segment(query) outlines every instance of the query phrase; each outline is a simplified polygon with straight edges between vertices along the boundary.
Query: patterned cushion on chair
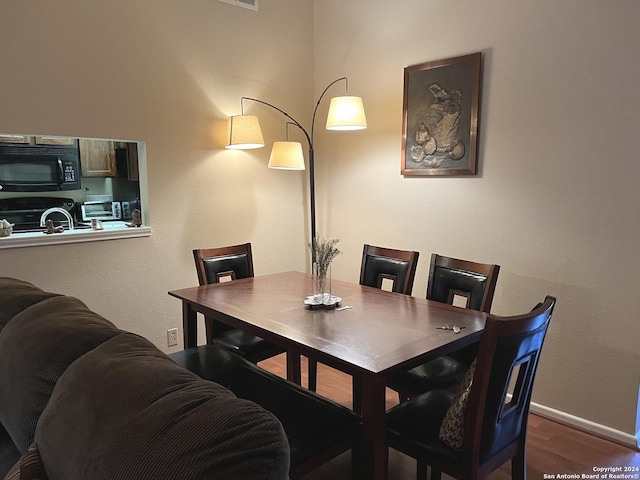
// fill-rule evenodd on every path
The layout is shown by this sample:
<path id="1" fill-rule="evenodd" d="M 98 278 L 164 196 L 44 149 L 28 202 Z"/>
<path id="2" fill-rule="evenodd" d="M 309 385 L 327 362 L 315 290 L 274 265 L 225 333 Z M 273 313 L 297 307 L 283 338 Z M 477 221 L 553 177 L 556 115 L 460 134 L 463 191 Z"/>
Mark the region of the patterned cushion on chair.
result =
<path id="1" fill-rule="evenodd" d="M 471 389 L 476 364 L 476 360 L 474 360 L 459 386 L 451 406 L 447 411 L 440 427 L 439 436 L 440 440 L 447 445 L 457 450 L 461 450 L 464 436 L 464 422 L 469 394 Z"/>

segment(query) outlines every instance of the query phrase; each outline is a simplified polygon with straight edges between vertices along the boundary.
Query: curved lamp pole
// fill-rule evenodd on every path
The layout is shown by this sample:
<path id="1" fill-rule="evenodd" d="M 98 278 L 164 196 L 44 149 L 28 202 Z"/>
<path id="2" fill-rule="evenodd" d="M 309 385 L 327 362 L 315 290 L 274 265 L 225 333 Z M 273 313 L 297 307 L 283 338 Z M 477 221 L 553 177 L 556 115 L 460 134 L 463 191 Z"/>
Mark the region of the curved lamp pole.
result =
<path id="1" fill-rule="evenodd" d="M 315 125 L 316 117 L 319 105 L 330 87 L 341 81 L 345 80 L 345 90 L 348 90 L 348 81 L 347 77 L 342 77 L 333 81 L 326 87 L 317 100 L 313 113 L 310 133 L 293 117 L 288 113 L 275 105 L 259 99 L 251 97 L 241 97 L 241 101 L 242 115 L 244 115 L 244 107 L 243 103 L 245 100 L 257 102 L 275 109 L 289 119 L 293 125 L 297 126 L 304 134 L 308 144 L 309 158 L 309 178 L 311 241 L 316 240 L 316 216 L 315 183 L 314 139 Z M 338 116 L 337 123 L 327 124 L 327 129 L 344 130 L 353 130 L 366 128 L 366 121 L 362 104 L 362 100 L 358 97 L 353 97 L 345 96 L 332 99 L 332 104 L 330 110 L 333 108 L 335 113 L 329 112 L 329 119 Z M 345 107 L 340 105 L 334 106 L 334 101 L 340 99 L 344 99 L 343 102 L 348 102 L 349 106 Z M 251 148 L 249 147 L 240 147 L 229 145 L 228 148 Z M 355 102 L 356 107 L 352 106 Z"/>

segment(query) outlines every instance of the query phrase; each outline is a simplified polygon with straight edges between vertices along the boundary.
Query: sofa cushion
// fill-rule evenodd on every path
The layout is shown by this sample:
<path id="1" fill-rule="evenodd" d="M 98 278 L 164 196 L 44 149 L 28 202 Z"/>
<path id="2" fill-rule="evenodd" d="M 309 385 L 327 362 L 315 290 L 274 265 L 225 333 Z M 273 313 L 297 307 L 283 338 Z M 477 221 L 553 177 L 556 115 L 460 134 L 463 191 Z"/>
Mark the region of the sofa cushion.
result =
<path id="1" fill-rule="evenodd" d="M 88 309 L 84 303 L 72 297 L 53 296 L 32 305 L 15 315 L 0 334 L 0 421 L 13 440 L 20 453 L 24 454 L 33 440 L 37 422 L 60 375 L 79 357 L 120 332 L 112 323 Z"/>
<path id="2" fill-rule="evenodd" d="M 2 425 L 0 425 L 0 478 L 3 478 L 10 469 L 19 459 L 21 455 L 20 453 L 14 444 L 13 441 Z"/>
<path id="3" fill-rule="evenodd" d="M 89 478 L 93 480 L 224 479 L 287 479 L 289 466 L 288 445 L 282 426 L 272 414 L 250 401 L 236 398 L 229 390 L 215 383 L 204 380 L 177 365 L 148 341 L 131 333 L 122 333 L 99 346 L 72 364 L 60 378 L 38 424 L 36 435 L 42 458 L 50 478 Z"/>
<path id="4" fill-rule="evenodd" d="M 25 281 L 6 277 L 0 277 L 0 333 L 11 319 L 18 313 L 30 306 L 48 298 L 59 295 L 54 293 L 46 292 Z"/>
<path id="5" fill-rule="evenodd" d="M 4 478 L 4 480 L 20 480 L 20 465 L 18 461 L 8 472 Z"/>
<path id="6" fill-rule="evenodd" d="M 11 469 L 5 477 L 4 480 L 48 480 L 39 452 L 38 446 L 34 443 L 28 447 L 27 451 Z"/>

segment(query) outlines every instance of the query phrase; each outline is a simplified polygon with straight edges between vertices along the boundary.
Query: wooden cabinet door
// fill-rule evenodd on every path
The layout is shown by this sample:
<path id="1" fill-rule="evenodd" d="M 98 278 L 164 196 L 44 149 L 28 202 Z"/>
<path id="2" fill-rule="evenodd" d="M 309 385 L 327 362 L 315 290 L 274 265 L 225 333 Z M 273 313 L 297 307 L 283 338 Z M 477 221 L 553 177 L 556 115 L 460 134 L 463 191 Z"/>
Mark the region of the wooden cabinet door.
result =
<path id="1" fill-rule="evenodd" d="M 138 154 L 137 145 L 136 143 L 127 143 L 127 176 L 128 180 L 134 181 L 138 181 L 139 179 Z"/>
<path id="2" fill-rule="evenodd" d="M 74 139 L 70 137 L 62 137 L 40 136 L 35 136 L 35 145 L 74 145 Z"/>
<path id="3" fill-rule="evenodd" d="M 32 137 L 29 136 L 9 134 L 0 134 L 0 143 L 10 143 L 29 144 Z"/>
<path id="4" fill-rule="evenodd" d="M 114 142 L 110 141 L 99 140 L 79 139 L 79 145 L 80 157 L 82 172 L 82 176 L 87 177 L 115 177 L 117 172 L 116 167 L 116 160 Z"/>

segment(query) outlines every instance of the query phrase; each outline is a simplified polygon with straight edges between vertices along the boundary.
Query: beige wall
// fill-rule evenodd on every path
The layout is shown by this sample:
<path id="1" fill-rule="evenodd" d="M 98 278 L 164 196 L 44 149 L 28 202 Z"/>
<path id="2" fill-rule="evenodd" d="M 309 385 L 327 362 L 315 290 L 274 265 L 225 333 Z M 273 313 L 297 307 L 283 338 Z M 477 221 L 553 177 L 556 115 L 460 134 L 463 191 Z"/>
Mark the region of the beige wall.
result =
<path id="1" fill-rule="evenodd" d="M 14 132 L 130 139 L 146 141 L 152 237 L 61 246 L 0 250 L 0 275 L 20 277 L 44 288 L 77 296 L 120 327 L 144 335 L 166 351 L 166 329 L 181 326 L 181 304 L 166 294 L 169 290 L 198 284 L 191 253 L 194 248 L 252 241 L 256 274 L 305 269 L 307 250 L 303 241 L 305 177 L 301 172 L 277 172 L 266 168 L 269 148 L 252 153 L 222 150 L 227 116 L 240 113 L 240 96 L 253 96 L 287 106 L 302 121 L 311 115 L 313 90 L 313 5 L 311 1 L 289 0 L 261 2 L 259 13 L 213 0 L 188 2 L 128 0 L 96 1 L 63 0 L 58 2 L 29 2 L 3 9 L 0 47 L 0 132 Z M 284 137 L 284 120 L 258 104 L 245 104 L 245 111 L 261 116 L 265 137 L 272 139 Z"/>
<path id="2" fill-rule="evenodd" d="M 634 435 L 640 368 L 640 335 L 636 299 L 640 286 L 638 247 L 640 239 L 640 164 L 637 145 L 640 105 L 638 56 L 640 3 L 631 0 L 615 2 L 615 7 L 601 0 L 529 1 L 423 1 L 327 0 L 315 3 L 315 93 L 338 71 L 349 76 L 351 93 L 363 96 L 370 128 L 344 137 L 325 132 L 316 148 L 322 221 L 319 230 L 338 239 L 345 254 L 335 261 L 334 275 L 356 282 L 363 242 L 421 251 L 414 295 L 424 296 L 431 252 L 502 265 L 492 311 L 505 315 L 524 312 L 550 293 L 559 299 L 547 339 L 534 392 L 534 402 Z M 403 67 L 482 50 L 485 59 L 479 144 L 479 173 L 476 177 L 404 178 L 400 175 Z"/>
<path id="3" fill-rule="evenodd" d="M 351 93 L 364 96 L 370 129 L 353 133 L 316 132 L 320 234 L 340 238 L 343 254 L 333 268 L 334 276 L 356 282 L 363 242 L 421 251 L 414 294 L 424 296 L 430 252 L 502 264 L 494 306 L 496 314 L 519 314 L 550 293 L 560 299 L 545 348 L 534 394 L 534 402 L 633 435 L 639 378 L 639 332 L 633 294 L 640 289 L 637 254 L 640 169 L 635 139 L 640 101 L 637 91 L 638 2 L 619 0 L 614 8 L 600 0 L 451 2 L 344 0 L 261 0 L 258 13 L 210 0 L 181 2 L 131 0 L 106 2 L 64 0 L 57 2 L 23 2 L 3 11 L 0 57 L 0 131 L 144 140 L 147 147 L 152 234 L 151 238 L 0 251 L 0 274 L 28 279 L 42 287 L 77 296 L 121 327 L 142 334 L 166 350 L 166 329 L 180 324 L 180 305 L 165 292 L 196 283 L 191 248 L 252 241 L 257 274 L 307 268 L 304 173 L 267 170 L 268 148 L 247 153 L 221 150 L 220 128 L 228 115 L 239 113 L 239 96 L 249 95 L 273 102 L 307 125 L 316 97 L 333 78 L 349 75 Z M 404 178 L 399 174 L 403 70 L 405 66 L 477 51 L 485 52 L 478 176 L 462 178 Z M 246 111 L 260 115 L 267 143 L 283 138 L 283 118 L 263 106 L 248 103 Z"/>

